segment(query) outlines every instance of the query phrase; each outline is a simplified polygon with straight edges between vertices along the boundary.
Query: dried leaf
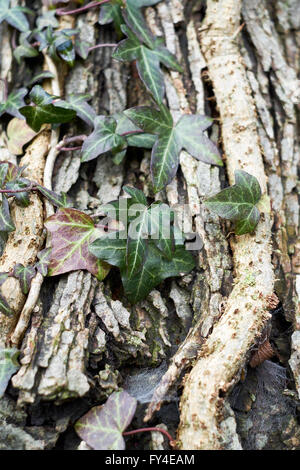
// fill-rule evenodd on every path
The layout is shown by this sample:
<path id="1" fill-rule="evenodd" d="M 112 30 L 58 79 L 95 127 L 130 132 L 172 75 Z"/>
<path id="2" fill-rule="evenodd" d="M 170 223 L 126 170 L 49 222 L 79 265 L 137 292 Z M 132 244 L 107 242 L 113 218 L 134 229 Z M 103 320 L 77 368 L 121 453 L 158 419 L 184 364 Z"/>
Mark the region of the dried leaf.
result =
<path id="1" fill-rule="evenodd" d="M 17 155 L 23 155 L 23 146 L 30 142 L 37 134 L 26 122 L 25 119 L 13 118 L 9 123 L 7 127 L 8 149 L 12 154 Z"/>

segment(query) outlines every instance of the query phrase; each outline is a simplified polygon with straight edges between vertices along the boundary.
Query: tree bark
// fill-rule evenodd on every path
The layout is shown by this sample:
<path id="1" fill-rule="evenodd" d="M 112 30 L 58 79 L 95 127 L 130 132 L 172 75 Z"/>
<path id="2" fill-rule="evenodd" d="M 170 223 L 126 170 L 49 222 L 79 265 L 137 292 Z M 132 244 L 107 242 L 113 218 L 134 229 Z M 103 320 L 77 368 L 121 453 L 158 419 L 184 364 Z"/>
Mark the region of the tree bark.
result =
<path id="1" fill-rule="evenodd" d="M 20 334 L 21 366 L 0 405 L 0 446 L 10 432 L 14 437 L 11 448 L 75 448 L 79 445 L 72 433 L 73 422 L 92 406 L 103 402 L 113 391 L 123 387 L 140 399 L 137 420 L 166 425 L 177 436 L 179 449 L 285 449 L 300 448 L 300 430 L 296 417 L 297 400 L 300 396 L 300 269 L 299 212 L 297 170 L 299 163 L 299 65 L 300 21 L 296 0 L 211 0 L 203 1 L 165 0 L 145 10 L 146 19 L 155 36 L 162 37 L 184 67 L 184 74 L 165 70 L 166 101 L 175 119 L 185 113 L 209 114 L 215 119 L 209 137 L 218 144 L 224 156 L 224 170 L 198 161 L 184 151 L 180 154 L 180 169 L 172 183 L 156 198 L 166 201 L 184 216 L 184 204 L 189 204 L 191 215 L 190 231 L 194 230 L 203 242 L 203 248 L 196 252 L 197 267 L 191 274 L 166 281 L 136 306 L 131 306 L 121 294 L 120 278 L 114 269 L 102 283 L 83 270 L 45 280 L 23 340 Z M 129 183 L 150 193 L 150 152 L 128 151 L 125 162 L 116 167 L 108 155 L 80 166 L 80 151 L 59 153 L 55 163 L 52 181 L 53 190 L 68 192 L 74 207 L 91 214 L 102 204 L 117 199 L 122 193 L 122 186 Z M 65 76 L 63 94 L 67 100 L 69 93 L 90 93 L 97 114 L 113 114 L 131 106 L 151 103 L 132 64 L 123 64 L 111 58 L 111 47 L 93 50 L 86 61 L 79 60 Z M 261 219 L 254 235 L 233 236 L 229 225 L 206 209 L 204 199 L 234 181 L 235 169 L 243 169 L 257 177 L 264 193 Z M 112 25 L 97 27 L 98 11 L 94 9 L 73 18 L 82 37 L 93 44 L 117 42 Z M 1 76 L 17 86 L 23 81 L 15 78 L 11 56 L 11 30 L 3 22 L 0 27 L 1 50 L 7 51 L 1 64 Z M 249 365 L 249 360 L 266 328 L 271 329 L 271 341 L 277 355 L 254 370 Z M 3 345 L 9 339 L 25 301 L 24 297 L 13 320 L 1 336 Z M 0 151 L 2 160 L 17 161 L 6 149 L 4 123 Z M 75 123 L 66 127 L 68 135 L 87 132 L 84 124 Z M 275 292 L 281 303 L 275 314 L 268 299 Z M 35 218 L 41 229 L 34 241 L 39 247 L 42 242 L 42 220 Z M 153 436 L 152 448 L 165 446 L 157 437 Z M 286 370 L 292 380 L 284 396 Z M 27 418 L 18 411 L 17 405 L 27 406 Z M 263 412 L 268 407 L 275 412 L 266 418 Z M 141 436 L 138 448 L 149 448 Z M 175 411 L 180 397 L 180 417 Z M 250 439 L 251 427 L 258 437 Z M 41 158 L 49 156 L 46 147 Z M 8 408 L 12 417 L 8 425 Z M 31 314 L 25 311 L 26 322 Z M 45 215 L 42 205 L 39 214 Z"/>

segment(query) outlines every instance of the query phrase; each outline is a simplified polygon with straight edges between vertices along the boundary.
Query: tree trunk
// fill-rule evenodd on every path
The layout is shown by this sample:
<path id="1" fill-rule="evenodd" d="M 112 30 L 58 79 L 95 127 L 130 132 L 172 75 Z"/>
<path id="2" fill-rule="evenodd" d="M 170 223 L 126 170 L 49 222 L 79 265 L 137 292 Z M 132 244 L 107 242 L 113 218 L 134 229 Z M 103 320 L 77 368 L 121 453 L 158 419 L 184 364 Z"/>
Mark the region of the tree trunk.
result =
<path id="1" fill-rule="evenodd" d="M 32 313 L 16 281 L 5 289 L 14 295 L 16 316 L 11 320 L 0 316 L 0 346 L 13 344 L 21 349 L 20 366 L 0 404 L 0 448 L 29 449 L 73 449 L 83 445 L 73 431 L 74 422 L 92 406 L 100 404 L 114 391 L 124 388 L 139 400 L 135 423 L 165 424 L 170 432 L 177 435 L 178 449 L 300 449 L 300 427 L 296 416 L 300 395 L 300 271 L 299 210 L 297 168 L 299 164 L 299 77 L 300 17 L 298 0 L 164 0 L 145 10 L 146 19 L 155 36 L 162 37 L 184 68 L 184 73 L 164 71 L 167 103 L 174 117 L 187 113 L 207 114 L 215 118 L 209 137 L 218 144 L 224 156 L 224 169 L 197 161 L 184 150 L 180 156 L 180 168 L 174 180 L 158 196 L 184 215 L 184 205 L 189 204 L 192 220 L 190 228 L 203 241 L 203 248 L 195 252 L 198 265 L 191 274 L 165 281 L 143 301 L 132 307 L 121 294 L 121 281 L 115 268 L 102 283 L 84 270 L 44 280 Z M 124 163 L 113 165 L 109 155 L 80 166 L 80 151 L 62 152 L 56 158 L 52 182 L 53 190 L 68 192 L 74 207 L 92 214 L 102 204 L 117 199 L 122 193 L 122 186 L 129 183 L 150 193 L 150 151 L 129 150 Z M 90 93 L 96 114 L 113 114 L 132 106 L 150 103 L 133 64 L 124 64 L 112 59 L 111 47 L 93 50 L 86 61 L 77 60 L 73 70 L 59 69 L 59 80 L 65 97 L 72 93 Z M 235 169 L 243 169 L 257 177 L 264 193 L 260 222 L 254 235 L 233 236 L 228 224 L 204 207 L 204 199 L 233 182 Z M 93 44 L 117 42 L 113 26 L 98 26 L 98 8 L 74 17 L 62 17 L 80 29 L 82 37 Z M 11 28 L 2 23 L 0 27 L 1 77 L 18 87 L 26 81 L 26 69 L 22 66 L 16 75 L 11 58 Z M 47 129 L 27 149 L 23 159 L 30 161 L 28 171 L 35 172 L 33 155 L 36 145 L 43 170 L 56 136 Z M 34 259 L 44 240 L 41 221 L 44 216 L 41 200 L 36 195 L 32 209 L 38 235 L 33 247 L 29 237 L 22 241 L 30 246 L 30 253 L 21 245 L 28 265 Z M 138 438 L 138 449 L 168 447 L 153 435 L 150 443 L 142 433 Z M 1 160 L 16 161 L 6 148 L 4 122 L 0 145 Z M 72 124 L 65 128 L 68 135 L 85 133 L 84 125 Z M 16 214 L 17 227 L 22 234 L 24 219 Z M 7 270 L 5 252 L 0 260 L 1 271 Z M 27 6 L 41 10 L 40 2 L 26 2 Z M 20 255 L 5 247 L 13 262 Z M 266 334 L 274 356 L 265 344 Z M 10 234 L 12 246 L 17 236 Z"/>

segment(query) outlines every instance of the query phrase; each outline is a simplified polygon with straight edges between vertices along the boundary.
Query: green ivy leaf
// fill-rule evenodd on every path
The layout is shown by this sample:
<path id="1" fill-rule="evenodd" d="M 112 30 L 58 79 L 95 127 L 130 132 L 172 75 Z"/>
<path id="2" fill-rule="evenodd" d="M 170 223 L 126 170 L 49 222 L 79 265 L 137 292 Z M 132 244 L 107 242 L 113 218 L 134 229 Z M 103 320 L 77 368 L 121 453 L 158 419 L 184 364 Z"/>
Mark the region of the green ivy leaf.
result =
<path id="1" fill-rule="evenodd" d="M 0 232 L 10 232 L 15 230 L 15 227 L 10 215 L 9 204 L 7 198 L 2 193 L 2 203 L 0 209 Z"/>
<path id="2" fill-rule="evenodd" d="M 69 208 L 61 208 L 53 215 L 46 220 L 45 225 L 51 236 L 51 249 L 49 269 L 49 275 L 52 276 L 80 269 L 85 269 L 89 271 L 101 281 L 108 273 L 108 269 L 106 265 L 98 261 L 88 250 L 88 246 L 97 238 L 103 234 L 101 230 L 95 226 L 93 219 L 89 216 L 80 211 Z"/>
<path id="3" fill-rule="evenodd" d="M 49 10 L 51 11 L 46 11 L 42 12 L 42 14 L 38 16 L 36 21 L 37 29 L 41 30 L 49 26 L 53 26 L 51 27 L 56 28 L 59 26 L 59 23 L 55 16 L 56 14 L 55 10 Z M 68 2 L 63 2 L 66 3 Z"/>
<path id="4" fill-rule="evenodd" d="M 17 359 L 19 355 L 20 351 L 15 348 L 6 348 L 4 349 L 0 349 L 0 399 L 2 398 L 9 382 L 11 378 L 17 371 L 20 367 L 19 363 L 18 363 Z"/>
<path id="5" fill-rule="evenodd" d="M 43 90 L 42 86 L 36 85 L 32 90 L 29 95 L 29 96 L 35 105 L 25 106 L 20 109 L 21 114 L 25 117 L 28 124 L 34 131 L 39 132 L 39 131 L 44 123 L 56 124 L 65 123 L 70 121 L 76 116 L 76 112 L 73 110 L 57 107 L 52 104 L 53 97 Z"/>
<path id="6" fill-rule="evenodd" d="M 110 2 L 101 6 L 99 17 L 99 24 L 102 25 L 108 24 L 112 22 L 114 23 L 114 27 L 119 39 L 122 35 L 121 25 L 124 23 L 121 7 L 125 5 L 123 0 L 110 0 Z"/>
<path id="7" fill-rule="evenodd" d="M 34 76 L 30 81 L 26 83 L 26 86 L 29 87 L 35 84 L 36 83 L 43 81 L 45 79 L 50 78 L 54 78 L 54 74 L 52 72 L 48 71 L 42 71 Z"/>
<path id="8" fill-rule="evenodd" d="M 145 44 L 151 49 L 153 49 L 155 44 L 155 39 L 153 35 L 149 29 L 147 24 L 140 8 L 138 8 L 136 2 L 132 0 L 127 0 L 126 7 L 123 11 L 123 16 L 125 21 L 127 25 L 134 33 L 140 41 L 140 42 Z"/>
<path id="9" fill-rule="evenodd" d="M 73 43 L 71 39 L 67 38 L 58 38 L 55 43 L 56 51 L 60 58 L 61 58 L 71 67 L 73 67 L 75 62 L 75 51 Z"/>
<path id="10" fill-rule="evenodd" d="M 199 115 L 194 116 L 190 115 L 183 115 L 175 126 L 170 112 L 164 105 L 160 105 L 160 110 L 143 106 L 129 109 L 124 111 L 124 114 L 136 124 L 140 128 L 146 132 L 158 135 L 152 150 L 151 161 L 151 170 L 154 187 L 154 191 L 157 192 L 164 188 L 174 177 L 178 169 L 180 150 L 185 149 L 196 158 L 209 164 L 223 165 L 217 148 L 203 133 L 212 122 L 208 117 Z"/>
<path id="11" fill-rule="evenodd" d="M 235 234 L 240 235 L 247 233 L 252 233 L 257 225 L 260 217 L 260 213 L 256 206 L 261 197 L 261 189 L 257 179 L 253 176 L 242 170 L 237 170 L 235 173 L 235 178 L 236 184 L 223 190 L 214 196 L 206 199 L 205 203 L 207 207 L 221 217 L 235 222 Z"/>
<path id="12" fill-rule="evenodd" d="M 25 119 L 24 118 L 21 113 L 20 115 L 19 109 L 23 106 L 25 105 L 24 98 L 25 97 L 27 93 L 27 89 L 25 88 L 21 88 L 9 94 L 8 98 L 5 103 L 0 103 L 0 116 L 6 112 L 7 113 L 13 116 L 17 117 L 21 119 Z"/>
<path id="13" fill-rule="evenodd" d="M 189 272 L 195 265 L 192 255 L 185 250 L 181 233 L 174 235 L 175 227 L 170 226 L 174 216 L 170 208 L 165 204 L 158 202 L 153 203 L 150 207 L 147 207 L 147 200 L 141 191 L 127 186 L 123 189 L 132 196 L 126 207 L 128 214 L 127 220 L 128 226 L 128 233 L 124 230 L 116 233 L 112 233 L 97 239 L 90 245 L 89 250 L 94 256 L 112 265 L 119 267 L 126 296 L 133 304 L 145 298 L 153 288 L 166 278 Z M 117 200 L 101 208 L 104 212 L 108 212 L 109 206 L 113 206 L 115 214 L 119 222 L 124 220 L 122 213 L 117 211 Z"/>
<path id="14" fill-rule="evenodd" d="M 79 38 L 75 38 L 74 47 L 76 52 L 81 58 L 85 60 L 88 57 L 89 51 L 90 53 L 89 49 L 92 45 L 92 44 L 84 40 Z"/>
<path id="15" fill-rule="evenodd" d="M 121 27 L 123 32 L 128 38 L 119 43 L 113 54 L 114 58 L 121 61 L 131 61 L 136 60 L 138 73 L 141 79 L 154 98 L 157 103 L 161 103 L 164 95 L 164 78 L 160 66 L 160 61 L 166 65 L 178 70 L 182 70 L 176 62 L 176 58 L 160 44 L 156 50 L 157 43 L 153 42 L 153 48 L 149 48 L 141 43 L 139 38 L 126 26 L 122 25 Z M 129 7 L 132 12 L 132 17 L 134 16 L 132 7 Z"/>
<path id="16" fill-rule="evenodd" d="M 112 117 L 101 116 L 97 116 L 94 121 L 94 131 L 90 135 L 84 142 L 82 148 L 82 157 L 81 161 L 84 162 L 89 161 L 97 157 L 102 154 L 107 152 L 113 149 L 121 150 L 126 144 L 125 139 L 116 133 L 117 124 L 116 120 Z"/>
<path id="17" fill-rule="evenodd" d="M 90 95 L 86 94 L 72 94 L 68 96 L 68 101 L 60 100 L 55 102 L 55 106 L 74 110 L 79 117 L 89 125 L 92 127 L 94 126 L 94 121 L 96 117 L 96 113 L 94 110 L 87 102 L 91 97 Z"/>
<path id="18" fill-rule="evenodd" d="M 21 62 L 22 58 L 29 58 L 38 56 L 39 54 L 38 50 L 36 48 L 32 47 L 28 40 L 29 35 L 30 37 L 31 31 L 23 33 L 20 34 L 19 40 L 19 44 L 20 44 L 13 52 L 13 54 L 19 65 Z"/>
<path id="19" fill-rule="evenodd" d="M 25 266 L 19 263 L 15 265 L 13 272 L 14 277 L 18 279 L 22 290 L 25 295 L 29 292 L 31 284 L 32 279 L 35 277 L 36 273 L 36 269 L 32 266 Z"/>
<path id="20" fill-rule="evenodd" d="M 22 32 L 29 31 L 30 27 L 27 19 L 23 12 L 33 14 L 33 11 L 27 8 L 18 6 L 12 7 L 10 5 L 10 0 L 0 0 L 0 23 L 5 20 L 12 26 Z"/>
<path id="21" fill-rule="evenodd" d="M 135 413 L 137 404 L 137 400 L 124 391 L 112 393 L 104 405 L 95 407 L 77 421 L 75 425 L 75 431 L 87 444 L 95 450 L 125 450 L 125 443 L 122 434 L 131 422 Z"/>
<path id="22" fill-rule="evenodd" d="M 30 181 L 24 178 L 18 178 L 14 180 L 10 182 L 9 182 L 5 185 L 5 189 L 11 190 L 13 191 L 28 187 L 30 185 Z M 17 203 L 19 205 L 22 207 L 27 207 L 30 203 L 30 201 L 28 191 L 23 191 L 25 192 L 13 193 L 7 193 L 7 196 L 14 196 Z"/>

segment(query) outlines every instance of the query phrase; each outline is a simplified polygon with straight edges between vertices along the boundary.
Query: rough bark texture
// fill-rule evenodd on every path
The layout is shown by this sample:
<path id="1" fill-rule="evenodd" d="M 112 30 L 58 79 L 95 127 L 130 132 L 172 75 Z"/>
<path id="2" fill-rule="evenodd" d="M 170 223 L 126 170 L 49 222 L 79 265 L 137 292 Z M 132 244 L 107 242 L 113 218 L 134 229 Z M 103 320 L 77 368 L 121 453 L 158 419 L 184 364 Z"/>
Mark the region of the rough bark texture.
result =
<path id="1" fill-rule="evenodd" d="M 104 282 L 99 282 L 88 273 L 80 271 L 45 280 L 21 345 L 21 368 L 13 378 L 5 399 L 0 401 L 0 447 L 17 449 L 88 448 L 72 432 L 74 422 L 92 406 L 102 403 L 115 390 L 124 387 L 140 400 L 134 427 L 142 424 L 144 418 L 155 425 L 164 423 L 174 436 L 177 428 L 181 448 L 276 449 L 300 448 L 300 429 L 296 418 L 297 392 L 300 398 L 300 317 L 299 208 L 297 196 L 297 166 L 299 159 L 299 67 L 300 21 L 297 0 L 246 0 L 194 1 L 165 0 L 145 12 L 147 22 L 156 36 L 161 36 L 184 67 L 184 73 L 165 71 L 166 101 L 174 117 L 189 112 L 211 114 L 215 123 L 209 133 L 224 153 L 224 170 L 197 161 L 185 152 L 180 153 L 180 171 L 170 185 L 157 197 L 182 210 L 189 202 L 192 219 L 191 227 L 203 240 L 203 248 L 196 252 L 197 267 L 190 275 L 166 281 L 135 307 L 130 305 L 123 296 L 118 272 L 114 268 Z M 149 152 L 130 150 L 121 166 L 112 165 L 110 155 L 80 166 L 80 151 L 62 153 L 57 156 L 52 180 L 53 190 L 67 192 L 76 208 L 92 214 L 102 204 L 115 199 L 122 194 L 122 185 L 130 183 L 150 195 Z M 86 61 L 77 60 L 74 68 L 65 75 L 63 95 L 89 92 L 92 96 L 92 104 L 98 114 L 110 114 L 138 104 L 149 104 L 149 98 L 137 75 L 134 64 L 123 64 L 111 59 L 112 48 L 95 49 Z M 240 167 L 257 177 L 266 195 L 262 218 L 254 236 L 235 237 L 229 234 L 230 226 L 204 208 L 203 199 L 234 182 L 233 173 Z M 83 38 L 94 44 L 116 42 L 112 26 L 97 26 L 99 12 L 95 9 L 74 18 Z M 253 370 L 247 365 L 264 328 L 271 326 L 271 345 L 276 349 L 275 363 L 268 361 Z M 1 77 L 15 78 L 12 67 L 9 26 L 0 25 L 0 39 L 2 54 Z M 157 433 L 153 433 L 151 443 L 139 436 L 138 448 L 161 448 L 165 445 Z M 270 319 L 267 295 L 277 292 L 282 305 Z M 62 128 L 69 135 L 90 132 L 80 121 Z M 1 159 L 16 162 L 16 157 L 8 154 L 3 133 L 0 147 Z M 294 380 L 285 391 L 288 360 Z M 179 418 L 177 408 L 181 382 L 184 387 Z M 0 338 L 6 338 L 13 326 L 4 324 Z M 42 226 L 33 242 L 36 246 L 42 243 Z M 30 8 L 40 9 L 40 2 L 31 2 Z M 30 165 L 36 165 L 36 159 L 30 156 Z M 128 449 L 138 441 L 128 440 Z M 31 312 L 25 311 L 25 325 Z M 29 145 L 23 158 L 29 158 Z M 18 312 L 24 306 L 23 297 Z M 181 378 L 193 366 L 190 374 Z"/>

